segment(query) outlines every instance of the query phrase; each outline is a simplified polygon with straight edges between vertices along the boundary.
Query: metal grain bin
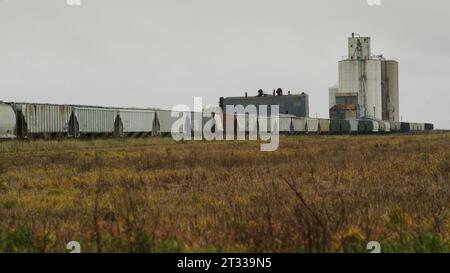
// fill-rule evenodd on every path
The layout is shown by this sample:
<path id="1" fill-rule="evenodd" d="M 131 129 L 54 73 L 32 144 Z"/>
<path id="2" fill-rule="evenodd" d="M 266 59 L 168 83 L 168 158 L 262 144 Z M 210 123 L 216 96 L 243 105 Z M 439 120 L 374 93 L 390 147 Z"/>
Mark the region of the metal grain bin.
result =
<path id="1" fill-rule="evenodd" d="M 292 121 L 293 133 L 296 134 L 300 134 L 305 133 L 305 119 L 303 118 L 292 118 L 291 123 Z"/>
<path id="2" fill-rule="evenodd" d="M 319 119 L 319 132 L 325 134 L 330 132 L 330 120 L 328 119 Z"/>
<path id="3" fill-rule="evenodd" d="M 116 130 L 119 136 L 151 135 L 154 134 L 154 123 L 156 115 L 154 111 L 149 110 L 129 109 L 119 109 L 118 113 L 120 120 L 116 119 Z"/>
<path id="4" fill-rule="evenodd" d="M 308 133 L 318 133 L 319 131 L 319 120 L 317 119 L 310 118 L 306 118 L 305 121 L 305 131 Z"/>
<path id="5" fill-rule="evenodd" d="M 0 103 L 0 138 L 15 138 L 16 120 L 16 116 L 14 111 L 12 107 L 11 106 L 6 104 Z"/>
<path id="6" fill-rule="evenodd" d="M 70 130 L 70 135 L 77 137 L 83 136 L 98 135 L 108 135 L 119 134 L 116 130 L 115 124 L 118 117 L 118 110 L 109 108 L 83 107 L 73 107 L 73 112 L 69 122 Z"/>
<path id="7" fill-rule="evenodd" d="M 403 132 L 408 132 L 411 130 L 411 126 L 410 123 L 406 122 L 401 122 L 401 124 L 400 131 Z"/>
<path id="8" fill-rule="evenodd" d="M 17 116 L 17 134 L 22 137 L 30 136 L 34 137 L 41 136 L 54 136 L 59 135 L 64 136 L 68 134 L 69 128 L 69 121 L 73 107 L 66 105 L 40 104 L 22 103 L 12 104 Z"/>

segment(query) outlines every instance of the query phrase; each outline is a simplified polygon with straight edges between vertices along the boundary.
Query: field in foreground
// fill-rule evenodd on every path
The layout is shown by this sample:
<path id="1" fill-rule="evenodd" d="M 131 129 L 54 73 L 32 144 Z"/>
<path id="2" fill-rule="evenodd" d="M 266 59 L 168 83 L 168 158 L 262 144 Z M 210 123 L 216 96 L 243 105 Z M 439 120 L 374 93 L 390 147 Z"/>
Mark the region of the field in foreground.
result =
<path id="1" fill-rule="evenodd" d="M 381 243 L 383 252 L 450 252 L 450 133 L 437 134 L 376 136 L 308 136 L 282 137 L 279 151 L 268 153 L 260 152 L 258 142 L 193 142 L 175 143 L 170 138 L 130 139 L 123 140 L 7 142 L 0 143 L 0 252 L 68 252 L 65 248 L 69 241 L 79 241 L 83 252 L 347 252 L 367 252 L 366 246 L 369 241 L 375 240 Z"/>

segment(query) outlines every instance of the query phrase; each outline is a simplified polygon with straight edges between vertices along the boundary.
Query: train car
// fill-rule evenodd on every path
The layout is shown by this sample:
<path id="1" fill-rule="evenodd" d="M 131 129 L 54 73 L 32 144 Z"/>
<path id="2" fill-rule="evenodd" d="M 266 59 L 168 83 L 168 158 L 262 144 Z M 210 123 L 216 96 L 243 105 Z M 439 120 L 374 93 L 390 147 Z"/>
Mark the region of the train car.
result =
<path id="1" fill-rule="evenodd" d="M 428 131 L 430 131 L 434 130 L 434 125 L 430 123 L 425 123 L 424 125 L 424 129 Z"/>
<path id="2" fill-rule="evenodd" d="M 384 124 L 384 132 L 386 133 L 390 133 L 391 131 L 391 127 L 390 122 L 384 121 L 381 122 Z"/>
<path id="3" fill-rule="evenodd" d="M 305 118 L 305 132 L 309 134 L 318 133 L 319 133 L 319 121 L 318 119 L 310 118 Z"/>
<path id="4" fill-rule="evenodd" d="M 372 121 L 372 133 L 379 133 L 380 131 L 380 123 L 377 121 Z"/>
<path id="5" fill-rule="evenodd" d="M 191 132 L 193 136 L 198 135 L 203 135 L 203 127 L 205 123 L 204 121 L 205 119 L 204 114 L 201 112 L 190 112 L 190 116 Z"/>
<path id="6" fill-rule="evenodd" d="M 72 114 L 69 121 L 69 135 L 78 138 L 82 137 L 109 136 L 120 136 L 119 126 L 117 128 L 117 124 L 120 117 L 117 109 L 96 107 L 84 107 L 74 106 Z"/>
<path id="7" fill-rule="evenodd" d="M 416 131 L 416 132 L 420 131 L 424 131 L 425 129 L 425 124 L 423 123 L 411 123 L 410 125 L 411 131 Z"/>
<path id="8" fill-rule="evenodd" d="M 358 134 L 359 130 L 359 124 L 358 126 L 359 121 L 355 119 L 351 119 L 350 121 L 349 119 L 350 129 L 350 133 L 353 134 Z"/>
<path id="9" fill-rule="evenodd" d="M 288 115 L 279 115 L 278 117 L 264 116 L 258 116 L 257 120 L 258 122 L 258 132 L 265 131 L 262 133 L 269 133 L 277 130 L 281 134 L 290 134 L 292 130 L 292 120 L 291 122 L 292 117 Z"/>
<path id="10" fill-rule="evenodd" d="M 290 115 L 280 115 L 279 118 L 279 132 L 283 134 L 291 134 L 291 133 L 293 130 L 292 122 L 292 118 L 294 118 L 294 116 Z"/>
<path id="11" fill-rule="evenodd" d="M 211 113 L 203 113 L 202 122 L 202 128 L 208 130 L 204 132 L 207 133 L 214 133 L 217 135 L 223 135 L 224 132 L 222 119 L 223 115 L 224 114 L 220 113 L 216 114 L 215 112 Z M 202 133 L 203 135 L 203 130 Z"/>
<path id="12" fill-rule="evenodd" d="M 258 121 L 265 120 L 266 123 L 267 121 L 268 126 L 275 125 L 271 123 L 271 119 L 267 117 L 258 117 L 257 115 L 243 114 L 237 114 L 235 115 L 237 127 L 234 128 L 238 130 L 234 133 L 240 132 L 238 133 L 250 134 L 254 136 L 257 136 L 258 130 Z M 279 126 L 279 124 L 274 124 L 276 125 L 274 126 Z M 271 129 L 273 128 L 271 127 L 267 127 Z"/>
<path id="13" fill-rule="evenodd" d="M 45 104 L 25 103 L 13 103 L 12 106 L 15 112 L 17 125 L 16 132 L 17 136 L 21 138 L 52 137 L 61 137 L 68 136 L 69 130 L 69 121 L 73 108 L 72 106 L 66 105 Z"/>
<path id="14" fill-rule="evenodd" d="M 410 132 L 411 130 L 411 124 L 407 122 L 401 122 L 400 131 L 401 132 Z"/>
<path id="15" fill-rule="evenodd" d="M 418 123 L 419 132 L 420 131 L 425 131 L 425 123 Z"/>
<path id="16" fill-rule="evenodd" d="M 192 131 L 191 122 L 191 112 L 173 112 L 175 116 L 172 116 L 172 110 L 155 110 L 157 118 L 157 123 L 156 127 L 159 135 L 166 136 L 171 135 L 173 126 L 177 127 L 175 131 L 179 133 L 183 133 L 188 135 Z M 174 124 L 178 121 L 178 124 Z"/>
<path id="17" fill-rule="evenodd" d="M 331 119 L 330 122 L 330 133 L 335 134 L 346 134 L 350 133 L 351 127 L 350 121 L 348 120 L 335 119 Z"/>
<path id="18" fill-rule="evenodd" d="M 389 121 L 391 132 L 401 132 L 401 122 L 399 122 L 391 121 L 390 123 Z"/>
<path id="19" fill-rule="evenodd" d="M 118 109 L 118 119 L 116 116 L 115 125 L 115 135 L 121 137 L 126 137 L 147 136 L 156 134 L 155 118 L 156 114 L 155 111 L 148 110 L 132 109 Z"/>
<path id="20" fill-rule="evenodd" d="M 304 118 L 293 118 L 291 119 L 292 125 L 292 129 L 293 127 L 292 133 L 295 134 L 304 134 L 305 132 L 305 126 L 306 122 Z"/>
<path id="21" fill-rule="evenodd" d="M 12 106 L 0 102 L 0 139 L 12 139 L 16 137 L 15 133 L 16 129 L 16 115 Z"/>
<path id="22" fill-rule="evenodd" d="M 386 131 L 386 123 L 383 121 L 378 121 L 379 131 L 379 133 L 385 133 Z"/>
<path id="23" fill-rule="evenodd" d="M 212 105 L 210 105 L 203 108 L 202 119 L 203 123 L 202 124 L 204 130 L 206 126 L 207 132 L 209 129 L 211 133 L 215 133 L 218 136 L 222 135 L 223 137 L 224 131 L 224 115 L 220 106 Z"/>
<path id="24" fill-rule="evenodd" d="M 358 120 L 358 133 L 361 134 L 368 134 L 373 133 L 374 129 L 374 125 L 373 121 L 367 120 Z"/>
<path id="25" fill-rule="evenodd" d="M 330 133 L 330 125 L 331 121 L 328 119 L 319 119 L 319 133 L 322 134 L 326 134 Z"/>

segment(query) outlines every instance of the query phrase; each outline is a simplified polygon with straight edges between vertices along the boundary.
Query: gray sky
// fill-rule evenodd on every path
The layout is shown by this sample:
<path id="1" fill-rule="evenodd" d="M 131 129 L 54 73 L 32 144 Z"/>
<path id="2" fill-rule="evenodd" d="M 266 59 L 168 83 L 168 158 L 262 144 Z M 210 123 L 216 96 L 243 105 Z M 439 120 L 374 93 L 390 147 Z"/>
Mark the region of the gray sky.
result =
<path id="1" fill-rule="evenodd" d="M 365 0 L 177 0 L 81 0 L 82 5 L 77 7 L 68 6 L 65 0 L 0 0 L 0 100 L 16 101 L 169 108 L 178 103 L 193 105 L 193 96 L 202 96 L 207 104 L 217 102 L 220 96 L 244 95 L 245 90 L 254 95 L 260 87 L 269 92 L 278 87 L 295 92 L 303 91 L 310 94 L 310 116 L 328 117 L 328 88 L 338 81 L 338 62 L 347 52 L 347 37 L 353 32 L 372 37 L 372 52 L 400 61 L 400 112 L 404 120 L 435 123 L 439 128 L 450 128 L 450 97 L 448 79 L 450 75 L 450 2 L 446 0 L 382 0 L 381 7 L 369 7 Z"/>

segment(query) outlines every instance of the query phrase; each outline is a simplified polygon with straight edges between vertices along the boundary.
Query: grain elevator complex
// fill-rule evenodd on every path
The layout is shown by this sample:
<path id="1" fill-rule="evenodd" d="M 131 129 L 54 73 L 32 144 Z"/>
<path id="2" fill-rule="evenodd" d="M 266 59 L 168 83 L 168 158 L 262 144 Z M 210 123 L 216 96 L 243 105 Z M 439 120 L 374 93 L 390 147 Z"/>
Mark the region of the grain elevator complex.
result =
<path id="1" fill-rule="evenodd" d="M 399 122 L 399 77 L 398 62 L 393 60 L 387 60 L 381 55 L 372 55 L 371 48 L 371 41 L 370 37 L 361 37 L 358 35 L 353 34 L 348 40 L 348 55 L 346 59 L 339 62 L 339 79 L 338 84 L 329 89 L 330 109 L 330 119 L 367 119 L 391 121 Z"/>
<path id="2" fill-rule="evenodd" d="M 150 108 L 130 108 L 8 102 L 0 102 L 0 139 L 52 137 L 71 137 L 75 138 L 96 137 L 161 136 L 171 134 L 173 126 L 177 124 L 180 114 L 184 122 L 182 128 L 175 128 L 179 133 L 200 135 L 204 124 L 213 123 L 215 131 L 225 133 L 228 128 L 238 128 L 247 132 L 270 126 L 282 134 L 362 134 L 428 131 L 434 130 L 434 124 L 428 123 L 400 122 L 399 117 L 399 66 L 397 61 L 387 60 L 381 55 L 372 55 L 370 38 L 352 34 L 348 41 L 348 55 L 339 64 L 339 72 L 338 83 L 329 89 L 329 118 L 310 118 L 309 113 L 309 94 L 300 91 L 286 92 L 279 88 L 267 93 L 261 89 L 253 96 L 223 97 L 219 99 L 219 107 L 215 107 L 213 112 L 183 112 Z M 278 106 L 278 116 L 272 120 L 273 112 L 272 105 Z M 199 121 L 201 126 L 192 126 L 194 120 Z"/>

